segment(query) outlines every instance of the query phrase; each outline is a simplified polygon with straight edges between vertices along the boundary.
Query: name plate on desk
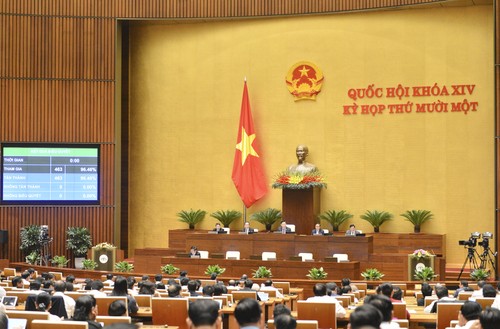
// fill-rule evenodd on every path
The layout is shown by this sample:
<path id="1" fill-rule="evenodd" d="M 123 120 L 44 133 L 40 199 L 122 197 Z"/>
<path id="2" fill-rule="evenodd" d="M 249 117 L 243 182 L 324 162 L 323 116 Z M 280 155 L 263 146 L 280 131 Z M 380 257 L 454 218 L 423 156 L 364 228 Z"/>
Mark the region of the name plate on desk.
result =
<path id="1" fill-rule="evenodd" d="M 338 262 L 338 259 L 335 257 L 325 257 L 324 260 L 326 262 Z"/>

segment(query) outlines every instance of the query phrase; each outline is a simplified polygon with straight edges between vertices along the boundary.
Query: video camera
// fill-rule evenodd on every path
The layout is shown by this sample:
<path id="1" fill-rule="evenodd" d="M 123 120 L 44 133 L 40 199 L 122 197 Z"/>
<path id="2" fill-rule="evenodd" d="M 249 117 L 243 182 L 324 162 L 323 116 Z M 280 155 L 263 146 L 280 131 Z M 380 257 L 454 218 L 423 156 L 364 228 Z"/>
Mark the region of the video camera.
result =
<path id="1" fill-rule="evenodd" d="M 476 247 L 477 243 L 477 241 L 481 236 L 482 235 L 478 232 L 473 232 L 475 233 L 471 233 L 471 235 L 468 240 L 460 240 L 458 241 L 459 245 L 464 245 L 462 246 L 467 247 L 471 248 Z"/>
<path id="2" fill-rule="evenodd" d="M 486 232 L 482 234 L 483 239 L 484 240 L 478 243 L 478 244 L 484 248 L 487 249 L 489 246 L 489 240 L 493 238 L 493 234 L 490 232 Z"/>
<path id="3" fill-rule="evenodd" d="M 39 240 L 41 243 L 46 243 L 51 242 L 52 239 L 49 236 L 49 229 L 48 225 L 42 225 L 40 229 L 40 233 Z"/>

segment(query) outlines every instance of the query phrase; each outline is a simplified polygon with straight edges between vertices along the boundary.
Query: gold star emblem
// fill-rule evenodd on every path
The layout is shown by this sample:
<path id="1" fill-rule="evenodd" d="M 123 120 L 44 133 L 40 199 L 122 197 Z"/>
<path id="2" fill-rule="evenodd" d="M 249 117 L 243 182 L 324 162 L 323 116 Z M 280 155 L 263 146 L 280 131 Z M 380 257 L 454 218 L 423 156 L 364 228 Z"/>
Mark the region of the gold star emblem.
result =
<path id="1" fill-rule="evenodd" d="M 241 142 L 236 145 L 236 149 L 240 150 L 242 153 L 241 157 L 242 161 L 242 166 L 243 166 L 245 162 L 247 157 L 250 155 L 254 156 L 259 157 L 259 156 L 252 146 L 253 141 L 255 140 L 256 136 L 257 135 L 253 134 L 249 136 L 246 132 L 244 127 L 242 127 L 241 140 Z"/>
<path id="2" fill-rule="evenodd" d="M 304 65 L 303 68 L 300 70 L 298 71 L 301 72 L 301 76 L 308 76 L 309 69 L 307 69 Z"/>

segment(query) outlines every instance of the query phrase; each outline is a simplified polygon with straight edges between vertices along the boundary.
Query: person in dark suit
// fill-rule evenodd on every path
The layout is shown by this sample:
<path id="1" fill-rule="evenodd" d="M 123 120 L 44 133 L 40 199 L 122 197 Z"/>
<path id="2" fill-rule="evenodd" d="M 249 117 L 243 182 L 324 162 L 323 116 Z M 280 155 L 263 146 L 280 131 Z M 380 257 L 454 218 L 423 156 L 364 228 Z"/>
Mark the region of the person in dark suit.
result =
<path id="1" fill-rule="evenodd" d="M 255 233 L 254 229 L 250 227 L 250 226 L 249 222 L 245 222 L 244 225 L 244 229 L 243 227 L 242 232 L 249 234 Z"/>
<path id="2" fill-rule="evenodd" d="M 279 233 L 284 234 L 291 233 L 291 229 L 290 228 L 285 225 L 287 225 L 286 221 L 282 221 L 280 225 L 280 226 L 276 232 Z"/>
<path id="3" fill-rule="evenodd" d="M 216 223 L 215 228 L 212 230 L 218 233 L 216 234 L 222 234 L 226 233 L 223 228 L 222 228 L 220 223 Z"/>
<path id="4" fill-rule="evenodd" d="M 193 257 L 197 257 L 195 256 L 199 257 L 201 256 L 196 246 L 191 246 L 190 251 L 190 255 L 188 256 Z"/>
<path id="5" fill-rule="evenodd" d="M 324 235 L 324 231 L 321 227 L 319 223 L 316 223 L 315 225 L 315 229 L 313 229 L 311 234 L 314 235 Z"/>
<path id="6" fill-rule="evenodd" d="M 348 236 L 355 236 L 361 232 L 357 231 L 354 224 L 352 224 L 349 226 L 349 230 L 346 231 L 345 235 Z"/>

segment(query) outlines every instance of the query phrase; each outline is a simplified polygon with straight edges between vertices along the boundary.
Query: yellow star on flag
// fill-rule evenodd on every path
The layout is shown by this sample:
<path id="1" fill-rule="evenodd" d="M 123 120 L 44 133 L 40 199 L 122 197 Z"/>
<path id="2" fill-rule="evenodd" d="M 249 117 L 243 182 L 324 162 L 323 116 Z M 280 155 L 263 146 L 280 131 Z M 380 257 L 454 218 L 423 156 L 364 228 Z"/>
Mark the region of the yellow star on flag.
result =
<path id="1" fill-rule="evenodd" d="M 241 154 L 242 166 L 243 166 L 245 162 L 248 155 L 259 157 L 259 156 L 252 146 L 253 141 L 255 140 L 256 136 L 255 134 L 249 135 L 246 132 L 244 127 L 242 127 L 241 140 L 236 146 L 236 149 L 240 150 L 243 153 Z"/>

